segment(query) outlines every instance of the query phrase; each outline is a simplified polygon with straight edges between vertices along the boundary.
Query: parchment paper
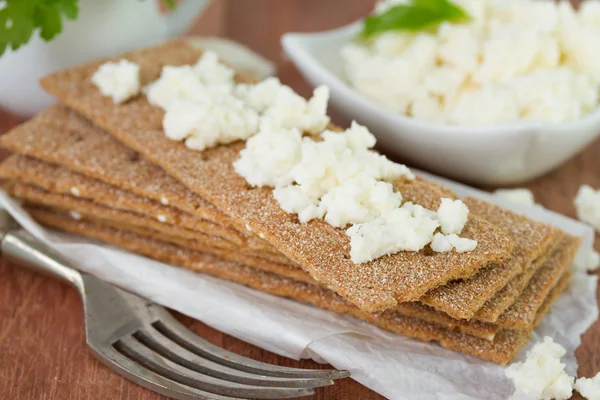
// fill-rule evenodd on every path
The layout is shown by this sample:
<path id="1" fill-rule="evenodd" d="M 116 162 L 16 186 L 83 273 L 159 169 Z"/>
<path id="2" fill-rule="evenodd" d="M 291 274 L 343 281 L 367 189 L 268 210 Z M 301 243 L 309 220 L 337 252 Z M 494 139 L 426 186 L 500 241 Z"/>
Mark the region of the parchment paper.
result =
<path id="1" fill-rule="evenodd" d="M 361 322 L 310 306 L 272 296 L 232 283 L 164 264 L 120 250 L 114 247 L 71 235 L 46 230 L 35 223 L 18 205 L 3 192 L 0 196 L 0 206 L 4 207 L 31 233 L 62 253 L 84 271 L 171 308 L 245 341 L 281 355 L 297 359 L 311 357 L 317 361 L 331 363 L 335 368 L 351 370 L 353 379 L 391 399 L 429 400 L 452 399 L 507 399 L 514 391 L 513 385 L 504 375 L 505 368 L 443 349 L 435 344 L 426 344 L 384 331 Z M 568 349 L 566 360 L 569 374 L 575 375 L 577 368 L 573 352 L 580 345 L 580 336 L 598 317 L 596 298 L 596 277 L 577 272 L 570 288 L 560 299 L 535 333 L 532 342 L 548 334 Z M 539 207 L 532 208 L 516 205 L 477 190 L 429 175 L 423 174 L 452 188 L 461 196 L 474 196 L 496 203 L 526 215 L 530 218 L 552 224 L 571 234 L 583 237 L 584 241 L 580 252 L 588 250 L 593 242 L 593 231 L 590 227 Z"/>

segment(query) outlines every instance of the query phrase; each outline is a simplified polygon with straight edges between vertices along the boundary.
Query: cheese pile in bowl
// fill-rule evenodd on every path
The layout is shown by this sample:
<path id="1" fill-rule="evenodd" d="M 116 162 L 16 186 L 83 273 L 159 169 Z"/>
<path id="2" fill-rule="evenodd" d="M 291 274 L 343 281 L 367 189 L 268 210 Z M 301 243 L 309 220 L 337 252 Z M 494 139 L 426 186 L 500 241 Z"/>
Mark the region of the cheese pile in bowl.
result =
<path id="1" fill-rule="evenodd" d="M 392 111 L 435 123 L 454 125 L 483 125 L 509 123 L 521 120 L 542 121 L 556 123 L 577 120 L 597 109 L 599 100 L 600 74 L 600 0 L 586 0 L 577 11 L 568 1 L 555 2 L 542 0 L 453 0 L 454 4 L 462 8 L 470 17 L 467 21 L 459 23 L 444 22 L 435 27 L 418 32 L 402 30 L 388 31 L 366 38 L 360 38 L 344 46 L 341 51 L 349 81 L 360 93 Z M 399 4 L 410 4 L 410 0 L 388 0 L 378 4 L 374 14 L 380 14 Z"/>

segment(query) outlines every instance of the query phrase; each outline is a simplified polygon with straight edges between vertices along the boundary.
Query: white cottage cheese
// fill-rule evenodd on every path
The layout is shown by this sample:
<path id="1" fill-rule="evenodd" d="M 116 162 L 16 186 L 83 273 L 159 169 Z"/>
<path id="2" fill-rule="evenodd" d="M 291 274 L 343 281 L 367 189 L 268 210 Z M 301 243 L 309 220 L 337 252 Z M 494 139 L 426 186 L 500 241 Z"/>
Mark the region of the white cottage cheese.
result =
<path id="1" fill-rule="evenodd" d="M 600 266 L 600 254 L 593 249 L 589 249 L 587 250 L 582 250 L 578 253 L 573 261 L 572 269 L 576 271 L 584 271 L 582 272 L 592 271 L 596 269 Z"/>
<path id="2" fill-rule="evenodd" d="M 582 221 L 588 223 L 598 231 L 600 231 L 600 191 L 597 191 L 588 185 L 581 185 L 574 202 L 578 218 Z"/>
<path id="3" fill-rule="evenodd" d="M 383 255 L 395 253 L 402 250 L 419 251 L 430 243 L 439 224 L 436 220 L 428 218 L 414 216 L 408 208 L 397 208 L 383 216 L 362 224 L 357 224 L 348 229 L 347 233 L 351 239 L 351 258 L 353 262 L 358 263 L 370 261 Z"/>
<path id="4" fill-rule="evenodd" d="M 146 87 L 148 102 L 164 110 L 163 127 L 166 136 L 172 140 L 183 141 L 188 148 L 199 150 L 239 140 L 248 140 L 233 168 L 253 186 L 272 186 L 274 197 L 284 211 L 297 214 L 302 223 L 320 217 L 333 226 L 346 229 L 351 241 L 351 259 L 359 263 L 402 250 L 419 251 L 431 242 L 437 229 L 441 227 L 447 248 L 439 251 L 471 251 L 477 242 L 458 237 L 467 220 L 468 210 L 460 200 L 445 199 L 437 212 L 409 203 L 402 205 L 402 196 L 390 182 L 400 178 L 411 180 L 415 177 L 406 166 L 395 163 L 371 150 L 377 141 L 368 129 L 354 122 L 344 133 L 324 130 L 328 124 L 327 108 L 329 89 L 319 86 L 308 101 L 274 78 L 252 85 L 234 83 L 234 70 L 219 63 L 218 57 L 213 52 L 205 52 L 196 65 L 168 66 L 163 68 L 160 78 Z M 434 61 L 436 43 L 424 36 L 408 49 L 419 68 L 412 67 L 415 74 Z M 423 99 L 423 113 L 431 113 L 429 99 Z M 319 141 L 302 134 L 319 134 Z M 430 48 L 427 53 L 419 49 L 419 43 Z M 160 214 L 157 219 L 163 223 L 167 218 Z"/>
<path id="5" fill-rule="evenodd" d="M 519 188 L 515 189 L 499 189 L 494 192 L 495 195 L 500 197 L 513 203 L 522 205 L 531 206 L 536 205 L 533 193 L 529 189 L 523 188 Z"/>
<path id="6" fill-rule="evenodd" d="M 454 200 L 447 198 L 443 198 L 437 212 L 437 220 L 439 221 L 442 233 L 447 234 L 456 234 L 461 233 L 468 219 L 468 215 L 469 211 L 466 205 L 460 200 Z"/>
<path id="7" fill-rule="evenodd" d="M 459 253 L 470 251 L 474 250 L 477 245 L 477 241 L 470 239 L 462 238 L 455 234 L 445 235 L 439 232 L 435 234 L 433 239 L 431 243 L 431 249 L 436 252 L 441 252 L 441 253 L 450 251 L 454 249 Z"/>
<path id="8" fill-rule="evenodd" d="M 581 378 L 576 380 L 574 387 L 583 397 L 589 400 L 600 400 L 600 372 L 595 377 L 591 378 Z"/>
<path id="9" fill-rule="evenodd" d="M 97 86 L 100 91 L 103 95 L 111 98 L 116 105 L 124 102 L 132 97 L 136 96 L 140 91 L 140 82 L 139 73 L 140 69 L 138 65 L 122 58 L 119 62 L 109 62 L 102 64 L 92 76 L 91 80 L 93 84 Z"/>
<path id="10" fill-rule="evenodd" d="M 259 117 L 256 112 L 243 106 L 241 102 L 233 97 L 221 102 L 212 102 L 208 103 L 188 101 L 179 101 L 171 105 L 166 111 L 163 122 L 164 131 L 166 136 L 174 140 L 184 140 L 187 147 L 197 150 L 203 150 L 219 144 L 225 144 L 249 138 L 258 131 Z"/>
<path id="11" fill-rule="evenodd" d="M 246 147 L 240 153 L 240 158 L 234 164 L 236 172 L 245 178 L 250 185 L 257 186 L 271 186 L 278 187 L 288 185 L 293 181 L 289 173 L 294 166 L 300 161 L 302 138 L 301 133 L 298 129 L 282 130 L 277 129 L 267 121 L 263 121 L 259 133 L 250 138 L 246 143 Z"/>
<path id="12" fill-rule="evenodd" d="M 562 1 L 559 5 L 549 1 L 529 0 L 454 0 L 472 16 L 470 22 L 459 24 L 442 23 L 434 32 L 385 32 L 367 41 L 347 43 L 341 50 L 349 82 L 362 94 L 385 107 L 397 112 L 432 122 L 456 125 L 479 125 L 508 123 L 523 119 L 558 123 L 578 119 L 598 108 L 600 79 L 600 1 L 586 0 L 579 11 L 575 11 L 570 2 Z M 408 3 L 404 0 L 389 0 L 378 3 L 375 13 L 383 12 L 393 5 Z"/>
<path id="13" fill-rule="evenodd" d="M 556 343 L 549 337 L 545 337 L 543 342 L 537 343 L 532 349 L 527 352 L 527 360 L 523 362 L 513 364 L 506 369 L 506 374 L 514 383 L 517 389 L 536 399 L 553 399 L 562 400 L 570 398 L 573 390 L 574 379 L 565 372 L 565 364 L 561 362 L 561 357 L 565 355 L 566 351 L 563 347 Z"/>
<path id="14" fill-rule="evenodd" d="M 235 90 L 236 96 L 243 100 L 246 105 L 259 112 L 269 119 L 270 123 L 285 129 L 296 128 L 303 132 L 314 133 L 319 133 L 323 131 L 329 122 L 329 118 L 326 113 L 329 96 L 329 90 L 325 85 L 316 88 L 311 99 L 307 100 L 297 94 L 288 86 L 282 85 L 278 79 L 271 77 L 255 85 L 239 84 Z"/>

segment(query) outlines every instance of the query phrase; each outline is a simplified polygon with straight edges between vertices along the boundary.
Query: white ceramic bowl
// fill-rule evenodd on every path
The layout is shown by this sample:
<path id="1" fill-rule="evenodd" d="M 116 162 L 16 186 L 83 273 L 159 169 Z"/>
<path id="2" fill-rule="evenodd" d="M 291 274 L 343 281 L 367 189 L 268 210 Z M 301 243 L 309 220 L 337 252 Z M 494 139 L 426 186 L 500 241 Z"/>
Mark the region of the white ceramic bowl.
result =
<path id="1" fill-rule="evenodd" d="M 332 104 L 347 117 L 367 126 L 378 138 L 378 146 L 382 151 L 400 158 L 403 162 L 429 170 L 445 176 L 477 184 L 506 185 L 519 183 L 539 176 L 558 166 L 581 150 L 600 134 L 600 109 L 578 121 L 559 124 L 524 122 L 511 124 L 474 127 L 451 126 L 429 123 L 389 111 L 360 94 L 345 81 L 340 49 L 359 32 L 361 22 L 330 31 L 307 34 L 288 33 L 281 38 L 284 50 L 307 80 L 314 86 L 323 84 L 330 87 Z"/>

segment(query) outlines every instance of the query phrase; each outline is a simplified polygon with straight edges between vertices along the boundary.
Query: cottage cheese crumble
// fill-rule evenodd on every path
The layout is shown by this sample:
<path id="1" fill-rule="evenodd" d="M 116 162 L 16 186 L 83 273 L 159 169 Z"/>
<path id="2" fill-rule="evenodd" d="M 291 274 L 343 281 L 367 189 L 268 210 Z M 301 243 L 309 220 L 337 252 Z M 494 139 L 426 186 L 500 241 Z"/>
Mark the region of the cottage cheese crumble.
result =
<path id="1" fill-rule="evenodd" d="M 529 189 L 523 188 L 517 188 L 515 189 L 499 189 L 494 192 L 494 194 L 500 197 L 513 203 L 518 204 L 529 206 L 534 206 L 536 205 L 533 193 Z"/>
<path id="2" fill-rule="evenodd" d="M 577 216 L 580 220 L 589 224 L 598 231 L 600 231 L 600 191 L 597 191 L 588 185 L 582 185 L 579 190 L 575 199 L 574 204 L 576 208 Z"/>
<path id="3" fill-rule="evenodd" d="M 372 150 L 376 142 L 374 135 L 365 127 L 355 122 L 343 133 L 326 130 L 329 120 L 327 113 L 329 91 L 327 87 L 317 87 L 308 101 L 273 77 L 253 85 L 235 83 L 235 71 L 220 63 L 215 53 L 206 51 L 195 65 L 165 66 L 159 78 L 144 89 L 150 103 L 164 110 L 163 126 L 165 134 L 170 140 L 183 141 L 188 148 L 199 150 L 240 140 L 247 140 L 238 160 L 232 166 L 251 186 L 272 186 L 274 198 L 285 212 L 297 214 L 302 224 L 318 218 L 335 227 L 344 228 L 351 241 L 351 259 L 356 263 L 367 262 L 386 254 L 392 254 L 402 250 L 419 251 L 431 243 L 438 228 L 443 233 L 431 247 L 436 251 L 471 251 L 478 242 L 458 237 L 467 221 L 468 209 L 460 200 L 443 199 L 437 212 L 403 201 L 401 193 L 396 191 L 392 182 L 399 179 L 413 180 L 414 176 L 406 166 L 395 163 Z M 157 220 L 164 222 L 167 217 L 159 215 Z"/>
<path id="4" fill-rule="evenodd" d="M 591 378 L 579 378 L 575 383 L 574 388 L 585 398 L 589 400 L 600 400 L 600 372 L 595 377 Z"/>
<path id="5" fill-rule="evenodd" d="M 551 399 L 564 400 L 570 398 L 573 390 L 574 378 L 568 376 L 564 369 L 566 364 L 561 363 L 561 357 L 566 354 L 566 350 L 560 345 L 554 342 L 551 337 L 545 337 L 543 342 L 537 343 L 532 349 L 527 352 L 527 360 L 523 362 L 513 364 L 506 369 L 506 374 L 514 383 L 517 389 L 536 399 Z"/>
<path id="6" fill-rule="evenodd" d="M 454 200 L 447 198 L 443 198 L 437 212 L 437 220 L 439 221 L 442 233 L 447 234 L 456 234 L 461 232 L 468 219 L 468 207 L 460 200 Z"/>
<path id="7" fill-rule="evenodd" d="M 454 249 L 459 253 L 471 251 L 475 249 L 477 245 L 477 241 L 470 239 L 462 238 L 455 234 L 445 235 L 439 232 L 435 234 L 433 239 L 431 243 L 431 249 L 436 252 L 441 252 L 441 253 L 450 251 Z"/>
<path id="8" fill-rule="evenodd" d="M 443 23 L 433 32 L 385 32 L 367 41 L 359 41 L 346 44 L 341 51 L 349 82 L 364 96 L 393 111 L 431 122 L 455 125 L 478 125 L 508 123 L 523 119 L 558 123 L 578 119 L 598 108 L 600 80 L 600 57 L 597 49 L 600 38 L 600 2 L 589 0 L 584 2 L 577 12 L 568 1 L 555 2 L 534 0 L 453 0 L 473 17 L 468 23 L 460 24 Z M 385 0 L 377 5 L 375 13 L 380 13 L 395 5 L 407 3 L 408 0 Z"/>
<path id="9" fill-rule="evenodd" d="M 124 102 L 132 97 L 136 96 L 140 91 L 140 82 L 139 73 L 140 69 L 138 65 L 122 58 L 119 62 L 108 62 L 101 65 L 91 78 L 92 83 L 97 86 L 100 91 L 104 96 L 111 97 L 115 104 L 119 104 Z"/>
<path id="10" fill-rule="evenodd" d="M 592 271 L 596 269 L 600 266 L 600 254 L 593 249 L 590 249 L 583 251 L 580 250 L 573 261 L 572 268 L 573 270 L 583 272 Z"/>

